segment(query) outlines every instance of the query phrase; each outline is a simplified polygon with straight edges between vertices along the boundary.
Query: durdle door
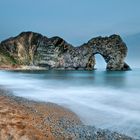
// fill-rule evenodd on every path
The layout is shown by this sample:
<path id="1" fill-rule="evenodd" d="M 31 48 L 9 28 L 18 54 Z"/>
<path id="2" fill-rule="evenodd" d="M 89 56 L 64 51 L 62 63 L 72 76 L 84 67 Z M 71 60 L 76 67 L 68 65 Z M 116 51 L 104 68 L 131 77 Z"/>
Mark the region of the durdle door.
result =
<path id="1" fill-rule="evenodd" d="M 93 49 L 92 51 L 94 55 L 96 54 L 100 54 L 104 59 L 107 64 L 107 65 L 106 69 L 109 70 L 130 70 L 130 68 L 124 61 L 125 58 L 127 54 L 127 47 L 125 43 L 123 41 L 119 35 L 112 35 L 109 37 L 100 37 L 94 38 L 88 41 L 88 43 L 84 45 L 86 45 L 92 47 Z"/>
<path id="2" fill-rule="evenodd" d="M 32 67 L 33 65 L 35 69 L 37 67 L 49 69 L 58 69 L 89 70 L 93 70 L 95 65 L 95 55 L 98 54 L 102 55 L 102 56 L 107 64 L 106 70 L 130 70 L 130 68 L 124 61 L 125 58 L 127 54 L 127 49 L 126 45 L 123 41 L 120 36 L 116 35 L 113 35 L 109 37 L 100 37 L 94 38 L 90 40 L 86 43 L 78 47 L 75 47 L 70 44 L 69 45 L 66 41 L 59 37 L 55 37 L 49 38 L 40 34 L 32 32 L 23 32 L 16 37 L 12 37 L 0 43 L 0 67 L 8 66 L 9 68 L 16 67 L 16 68 L 26 66 Z"/>

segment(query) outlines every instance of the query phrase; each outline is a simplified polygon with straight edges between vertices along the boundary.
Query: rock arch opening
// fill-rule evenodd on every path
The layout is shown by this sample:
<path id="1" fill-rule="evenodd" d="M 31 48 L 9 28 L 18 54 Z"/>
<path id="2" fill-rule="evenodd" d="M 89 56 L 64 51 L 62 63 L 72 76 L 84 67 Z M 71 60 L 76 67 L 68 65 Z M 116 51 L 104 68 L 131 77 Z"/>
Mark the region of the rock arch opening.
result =
<path id="1" fill-rule="evenodd" d="M 95 60 L 95 69 L 106 69 L 106 65 L 107 65 L 102 55 L 98 53 L 99 54 L 94 54 Z"/>

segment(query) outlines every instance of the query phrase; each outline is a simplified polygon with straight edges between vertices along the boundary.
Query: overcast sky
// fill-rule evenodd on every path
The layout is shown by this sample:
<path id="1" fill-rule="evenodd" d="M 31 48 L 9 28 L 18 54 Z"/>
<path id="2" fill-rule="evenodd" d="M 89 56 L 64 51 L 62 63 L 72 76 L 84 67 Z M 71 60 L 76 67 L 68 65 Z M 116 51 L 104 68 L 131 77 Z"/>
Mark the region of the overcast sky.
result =
<path id="1" fill-rule="evenodd" d="M 0 41 L 16 35 L 23 31 L 31 31 L 38 32 L 49 37 L 55 36 L 59 36 L 63 38 L 70 43 L 77 46 L 87 41 L 93 37 L 102 35 L 103 36 L 114 34 L 119 34 L 124 37 L 125 36 L 137 33 L 140 33 L 140 0 L 0 0 Z M 103 63 L 96 63 L 102 65 L 100 66 L 106 65 L 99 54 L 97 59 Z M 139 55 L 132 58 L 139 58 Z"/>
<path id="2" fill-rule="evenodd" d="M 60 36 L 64 38 L 69 42 L 76 45 L 80 45 L 81 43 L 85 42 L 92 37 L 99 35 L 109 35 L 115 33 L 123 35 L 136 33 L 140 31 L 140 0 L 0 0 L 0 41 L 10 36 L 16 35 L 23 31 L 29 31 L 27 30 L 38 32 L 50 37 L 56 35 Z"/>

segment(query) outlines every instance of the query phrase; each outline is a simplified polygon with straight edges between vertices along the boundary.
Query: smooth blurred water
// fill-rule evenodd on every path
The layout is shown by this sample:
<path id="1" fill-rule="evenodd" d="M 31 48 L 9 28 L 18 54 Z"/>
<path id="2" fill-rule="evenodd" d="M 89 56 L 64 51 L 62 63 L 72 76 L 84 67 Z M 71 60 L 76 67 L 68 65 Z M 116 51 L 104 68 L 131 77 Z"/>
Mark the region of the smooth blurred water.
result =
<path id="1" fill-rule="evenodd" d="M 140 69 L 136 69 L 131 71 L 123 71 L 125 72 L 117 71 L 111 72 L 102 70 L 90 71 L 0 71 L 0 85 L 12 91 L 15 95 L 41 101 L 52 102 L 62 105 L 70 109 L 80 116 L 82 121 L 86 124 L 91 125 L 102 128 L 107 128 L 111 130 L 120 132 L 140 139 Z"/>

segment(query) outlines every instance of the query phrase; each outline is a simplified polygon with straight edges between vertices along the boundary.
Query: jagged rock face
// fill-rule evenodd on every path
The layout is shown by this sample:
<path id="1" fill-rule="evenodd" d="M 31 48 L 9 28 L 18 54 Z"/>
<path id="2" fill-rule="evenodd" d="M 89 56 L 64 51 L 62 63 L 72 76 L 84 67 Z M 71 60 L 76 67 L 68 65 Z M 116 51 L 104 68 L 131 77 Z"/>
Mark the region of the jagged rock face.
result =
<path id="1" fill-rule="evenodd" d="M 14 38 L 11 38 L 2 42 L 0 46 L 2 52 L 6 52 L 9 59 L 12 59 L 20 65 L 32 65 L 50 68 L 63 69 L 93 69 L 94 67 L 94 56 L 92 55 L 91 48 L 87 47 L 78 47 L 76 48 L 69 44 L 59 37 L 48 38 L 36 33 L 28 32 L 23 32 L 18 36 Z"/>
<path id="2" fill-rule="evenodd" d="M 85 47 L 78 47 L 76 48 L 66 42 L 62 39 L 58 37 L 54 37 L 50 39 L 49 38 L 47 42 L 46 40 L 41 41 L 37 48 L 37 53 L 35 54 L 36 58 L 34 63 L 35 65 L 48 66 L 52 68 L 56 68 L 75 69 L 93 69 L 94 67 L 94 56 L 92 55 L 91 48 Z"/>
<path id="3" fill-rule="evenodd" d="M 113 35 L 109 37 L 100 37 L 94 38 L 88 41 L 89 42 L 85 45 L 91 46 L 93 49 L 93 54 L 98 54 L 102 55 L 104 59 L 107 64 L 107 70 L 127 70 L 131 68 L 124 62 L 124 60 L 127 54 L 127 49 L 126 45 L 122 40 L 120 36 L 116 35 Z"/>
<path id="4" fill-rule="evenodd" d="M 1 41 L 0 48 L 0 54 L 4 56 L 6 58 L 2 60 L 1 59 L 1 64 L 6 63 L 4 62 L 8 59 L 10 61 L 8 65 L 11 64 L 28 65 L 29 65 L 33 62 L 33 58 L 37 48 L 37 45 L 39 41 L 42 37 L 42 35 L 36 33 L 26 32 L 27 33 L 22 33 L 16 37 L 13 37 L 6 40 L 2 42 Z"/>
<path id="5" fill-rule="evenodd" d="M 129 66 L 124 62 L 124 58 L 126 57 L 127 52 L 127 48 L 125 44 L 120 37 L 121 36 L 114 35 L 107 37 L 104 38 L 100 37 L 94 38 L 89 41 L 85 44 L 82 45 L 78 47 L 74 47 L 70 44 L 69 44 L 61 38 L 60 37 L 56 37 L 48 38 L 37 33 L 29 32 L 24 32 L 17 36 L 18 37 L 11 38 L 0 43 L 0 65 L 4 64 L 11 65 L 32 65 L 53 69 L 83 69 L 90 70 L 94 69 L 95 62 L 95 58 L 94 55 L 98 53 L 101 54 L 107 63 L 107 69 L 110 70 L 128 70 Z"/>

